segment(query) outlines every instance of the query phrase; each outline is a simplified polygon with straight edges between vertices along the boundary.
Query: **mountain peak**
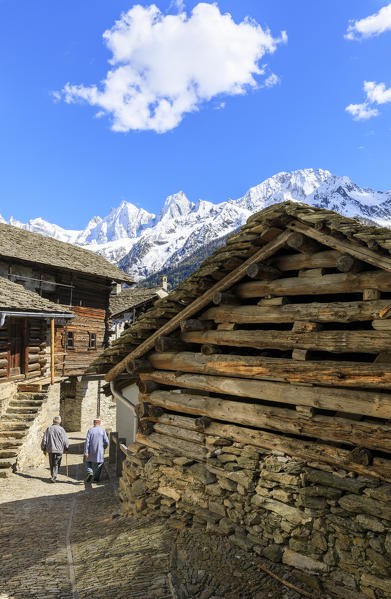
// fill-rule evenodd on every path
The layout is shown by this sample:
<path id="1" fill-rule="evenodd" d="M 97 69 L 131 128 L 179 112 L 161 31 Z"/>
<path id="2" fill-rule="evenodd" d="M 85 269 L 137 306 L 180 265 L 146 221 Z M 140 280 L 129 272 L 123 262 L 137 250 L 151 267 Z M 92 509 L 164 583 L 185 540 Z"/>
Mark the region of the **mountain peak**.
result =
<path id="1" fill-rule="evenodd" d="M 195 204 L 189 201 L 183 190 L 176 193 L 168 196 L 165 201 L 160 214 L 160 220 L 167 216 L 174 219 L 177 219 L 185 216 L 194 208 Z"/>

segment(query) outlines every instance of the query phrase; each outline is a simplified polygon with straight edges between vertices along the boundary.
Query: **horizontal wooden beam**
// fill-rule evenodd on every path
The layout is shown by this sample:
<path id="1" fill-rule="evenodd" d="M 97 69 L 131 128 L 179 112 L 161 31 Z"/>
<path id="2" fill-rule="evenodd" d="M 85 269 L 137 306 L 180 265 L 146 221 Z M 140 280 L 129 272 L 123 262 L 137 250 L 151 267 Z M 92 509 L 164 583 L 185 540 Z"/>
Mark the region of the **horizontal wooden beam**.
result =
<path id="1" fill-rule="evenodd" d="M 317 302 L 298 304 L 289 304 L 278 306 L 255 306 L 251 305 L 233 306 L 222 306 L 210 308 L 202 314 L 202 319 L 213 320 L 218 323 L 225 322 L 240 323 L 287 323 L 299 320 L 307 320 L 319 322 L 341 322 L 368 321 L 378 319 L 381 312 L 386 308 L 391 307 L 391 300 L 372 301 L 334 302 L 323 303 Z M 388 322 L 389 331 L 391 327 L 391 318 Z M 386 323 L 383 330 L 387 329 Z M 387 316 L 391 316 L 390 311 Z"/>
<path id="2" fill-rule="evenodd" d="M 222 438 L 250 445 L 271 451 L 276 451 L 309 461 L 324 462 L 363 475 L 376 477 L 387 481 L 391 480 L 391 461 L 383 458 L 375 458 L 372 466 L 365 466 L 354 461 L 354 452 L 330 445 L 309 440 L 298 439 L 255 429 L 212 421 L 204 435 L 205 445 L 216 438 Z M 139 434 L 136 440 L 141 443 L 155 447 L 162 447 L 177 455 L 182 455 L 200 461 L 206 460 L 206 447 L 186 440 L 186 428 L 182 432 L 176 431 L 183 436 L 172 437 L 169 430 L 164 434 L 155 432 L 146 437 Z M 211 466 L 211 472 L 219 470 Z"/>
<path id="3" fill-rule="evenodd" d="M 170 371 L 156 371 L 139 375 L 141 380 L 150 380 L 170 387 L 192 389 L 221 394 L 227 394 L 232 396 L 259 399 L 265 401 L 286 404 L 310 406 L 325 410 L 339 411 L 345 413 L 351 413 L 380 418 L 391 419 L 391 394 L 341 388 L 330 388 L 318 386 L 309 387 L 298 385 L 256 380 L 251 380 L 228 377 L 182 373 L 178 374 Z"/>
<path id="4" fill-rule="evenodd" d="M 232 401 L 220 398 L 188 394 L 179 394 L 174 392 L 158 390 L 144 398 L 152 404 L 168 410 L 194 416 L 205 416 L 220 421 L 283 432 L 289 434 L 348 444 L 391 453 L 391 426 L 380 424 L 376 422 L 363 422 L 347 418 L 321 415 L 316 414 L 310 417 L 291 409 L 252 404 L 241 401 Z M 158 417 L 150 419 L 161 424 L 196 429 L 195 420 L 172 414 L 164 414 Z M 163 432 L 161 428 L 154 428 L 158 432 Z"/>
<path id="5" fill-rule="evenodd" d="M 352 461 L 352 452 L 333 446 L 300 439 L 295 439 L 284 436 L 233 425 L 212 422 L 208 430 L 208 434 L 229 439 L 238 442 L 252 445 L 273 451 L 279 451 L 294 456 L 299 457 L 306 461 L 312 460 L 334 464 L 346 470 L 377 477 L 386 480 L 390 480 L 390 460 L 384 460 L 385 464 L 377 464 L 372 466 L 363 466 Z"/>
<path id="6" fill-rule="evenodd" d="M 218 355 L 205 355 L 195 352 L 152 353 L 149 357 L 150 361 L 155 369 L 207 374 L 212 375 L 298 383 L 317 384 L 328 386 L 374 388 L 391 389 L 391 363 L 374 363 L 338 361 L 310 361 L 300 362 L 290 359 L 222 354 Z"/>
<path id="7" fill-rule="evenodd" d="M 123 372 L 130 360 L 141 356 L 153 348 L 156 341 L 161 335 L 166 335 L 172 332 L 178 328 L 183 320 L 190 318 L 210 303 L 213 299 L 215 293 L 221 291 L 225 291 L 240 280 L 245 274 L 248 266 L 253 263 L 267 259 L 282 247 L 283 247 L 290 234 L 290 231 L 284 231 L 261 248 L 246 260 L 238 267 L 228 274 L 182 310 L 149 337 L 111 369 L 105 376 L 105 381 L 111 381 L 119 374 Z"/>
<path id="8" fill-rule="evenodd" d="M 391 332 L 367 330 L 331 331 L 321 331 L 301 333 L 294 333 L 289 331 L 271 330 L 245 330 L 223 331 L 209 330 L 211 331 L 183 333 L 182 338 L 185 342 L 203 344 L 208 344 L 239 347 L 249 347 L 259 349 L 276 349 L 280 350 L 293 349 L 304 349 L 337 353 L 378 353 L 391 347 Z"/>
<path id="9" fill-rule="evenodd" d="M 319 277 L 294 277 L 279 279 L 269 282 L 255 281 L 245 282 L 238 285 L 234 290 L 237 296 L 243 298 L 262 297 L 268 295 L 315 295 L 337 293 L 359 293 L 366 288 L 371 288 L 386 292 L 391 290 L 391 278 L 387 272 L 380 271 L 368 271 L 356 274 L 354 273 L 346 273 L 330 274 Z"/>

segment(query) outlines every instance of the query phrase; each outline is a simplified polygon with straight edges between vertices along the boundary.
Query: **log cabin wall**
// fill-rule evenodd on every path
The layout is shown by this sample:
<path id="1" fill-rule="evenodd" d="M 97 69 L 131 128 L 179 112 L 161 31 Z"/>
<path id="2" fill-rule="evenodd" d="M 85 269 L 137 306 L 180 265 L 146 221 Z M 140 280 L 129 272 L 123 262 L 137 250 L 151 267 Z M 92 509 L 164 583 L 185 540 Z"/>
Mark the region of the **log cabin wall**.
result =
<path id="1" fill-rule="evenodd" d="M 77 315 L 66 325 L 57 328 L 55 349 L 56 359 L 56 373 L 63 376 L 70 375 L 82 374 L 86 369 L 94 358 L 103 350 L 106 331 L 106 311 L 103 309 L 95 309 L 87 307 L 72 306 L 72 312 Z"/>
<path id="2" fill-rule="evenodd" d="M 264 244 L 281 237 L 285 242 L 264 261 L 250 264 L 234 284 L 212 295 L 213 300 L 169 331 L 177 300 L 186 297 L 186 284 L 159 303 L 123 336 L 122 344 L 137 357 L 128 361 L 127 370 L 139 376 L 140 395 L 138 444 L 129 449 L 121 485 L 121 496 L 126 513 L 157 511 L 168 517 L 173 526 L 204 525 L 210 532 L 228 535 L 234 543 L 318 576 L 311 581 L 333 596 L 366 597 L 391 597 L 391 262 L 377 244 L 374 252 L 337 234 L 324 235 L 319 227 L 297 232 L 285 218 L 269 227 L 260 227 L 261 234 L 245 233 L 259 246 L 242 252 L 228 247 L 220 251 L 220 270 L 216 268 L 216 257 L 199 268 L 205 278 L 215 272 L 216 280 L 237 269 Z M 98 365 L 116 364 L 123 351 L 120 342 L 105 353 Z M 188 280 L 188 306 L 203 292 L 201 275 L 197 281 Z M 148 350 L 137 352 L 140 337 Z M 149 339 L 155 340 L 152 352 Z"/>
<path id="3" fill-rule="evenodd" d="M 12 380 L 28 379 L 46 375 L 50 358 L 47 353 L 47 335 L 48 327 L 45 319 L 29 318 L 7 318 L 4 326 L 0 328 L 0 381 L 4 382 Z"/>
<path id="4" fill-rule="evenodd" d="M 108 343 L 108 304 L 111 287 L 111 280 L 106 280 L 102 277 L 94 277 L 84 274 L 35 265 L 30 265 L 16 261 L 10 262 L 3 259 L 0 263 L 0 274 L 17 283 L 22 283 L 25 288 L 38 294 L 42 297 L 71 310 L 76 316 L 67 326 L 56 326 L 55 353 L 55 369 L 56 376 L 78 375 L 83 373 L 90 363 L 95 359 Z M 32 376 L 34 371 L 36 376 L 48 374 L 46 362 L 51 359 L 47 355 L 40 373 L 36 362 L 32 363 L 28 373 Z M 47 354 L 50 350 L 50 343 L 49 332 L 44 324 L 45 330 L 41 342 L 47 344 Z M 2 357 L 0 361 L 0 376 L 12 377 L 10 372 L 1 374 L 5 366 L 1 367 Z M 43 356 L 38 356 L 42 363 Z M 69 337 L 73 338 L 69 343 Z"/>

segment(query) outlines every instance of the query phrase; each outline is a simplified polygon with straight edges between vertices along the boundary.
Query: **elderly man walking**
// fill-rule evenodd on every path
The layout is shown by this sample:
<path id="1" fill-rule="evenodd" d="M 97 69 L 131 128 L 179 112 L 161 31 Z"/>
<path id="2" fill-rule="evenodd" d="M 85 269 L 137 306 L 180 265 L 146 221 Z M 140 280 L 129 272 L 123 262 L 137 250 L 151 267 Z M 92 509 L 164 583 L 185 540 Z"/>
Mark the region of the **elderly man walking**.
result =
<path id="1" fill-rule="evenodd" d="M 100 426 L 101 422 L 99 419 L 94 419 L 94 426 L 88 430 L 86 439 L 84 452 L 86 461 L 86 465 L 87 475 L 85 480 L 89 484 L 93 478 L 94 482 L 99 482 L 102 468 L 104 461 L 104 451 L 107 446 L 108 448 L 109 442 L 105 430 Z"/>
<path id="2" fill-rule="evenodd" d="M 53 424 L 47 428 L 43 436 L 41 444 L 41 448 L 45 455 L 49 453 L 49 460 L 51 476 L 51 482 L 55 483 L 60 465 L 61 465 L 62 454 L 68 451 L 69 445 L 69 441 L 65 431 L 61 424 L 61 416 L 57 416 L 53 418 Z"/>

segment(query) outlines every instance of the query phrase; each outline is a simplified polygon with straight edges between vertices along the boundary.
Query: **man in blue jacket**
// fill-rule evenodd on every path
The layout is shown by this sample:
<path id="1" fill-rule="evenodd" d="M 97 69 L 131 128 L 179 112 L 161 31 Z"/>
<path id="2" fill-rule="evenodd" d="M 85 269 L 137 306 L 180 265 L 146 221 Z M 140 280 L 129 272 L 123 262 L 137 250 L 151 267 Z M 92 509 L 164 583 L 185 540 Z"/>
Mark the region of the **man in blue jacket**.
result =
<path id="1" fill-rule="evenodd" d="M 86 461 L 86 467 L 87 471 L 86 482 L 89 483 L 93 480 L 97 483 L 99 481 L 104 460 L 104 450 L 108 447 L 109 443 L 105 430 L 100 426 L 101 422 L 99 419 L 94 419 L 94 426 L 88 430 L 85 445 L 84 453 Z"/>

